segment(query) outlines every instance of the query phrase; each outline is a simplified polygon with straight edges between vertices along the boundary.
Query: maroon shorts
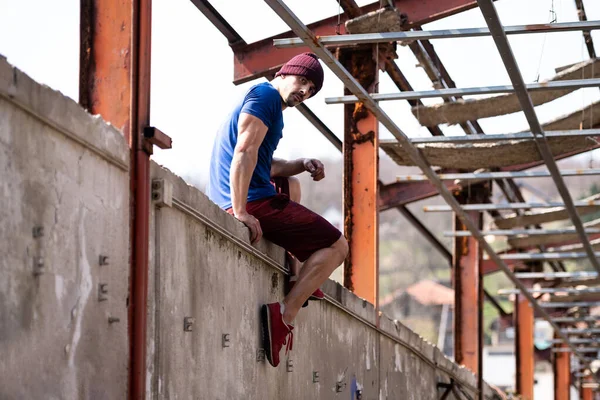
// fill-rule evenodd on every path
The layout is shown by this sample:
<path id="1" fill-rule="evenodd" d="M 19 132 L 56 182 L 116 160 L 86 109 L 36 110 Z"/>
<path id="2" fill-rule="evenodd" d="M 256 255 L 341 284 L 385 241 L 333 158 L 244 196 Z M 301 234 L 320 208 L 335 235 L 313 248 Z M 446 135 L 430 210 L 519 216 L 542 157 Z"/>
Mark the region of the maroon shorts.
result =
<path id="1" fill-rule="evenodd" d="M 318 250 L 329 247 L 335 243 L 341 236 L 341 232 L 322 217 L 301 205 L 289 199 L 289 182 L 287 178 L 272 178 L 278 194 L 272 197 L 249 202 L 246 208 L 249 213 L 259 220 L 265 238 L 290 252 L 302 263 Z M 226 211 L 233 215 L 232 209 Z"/>

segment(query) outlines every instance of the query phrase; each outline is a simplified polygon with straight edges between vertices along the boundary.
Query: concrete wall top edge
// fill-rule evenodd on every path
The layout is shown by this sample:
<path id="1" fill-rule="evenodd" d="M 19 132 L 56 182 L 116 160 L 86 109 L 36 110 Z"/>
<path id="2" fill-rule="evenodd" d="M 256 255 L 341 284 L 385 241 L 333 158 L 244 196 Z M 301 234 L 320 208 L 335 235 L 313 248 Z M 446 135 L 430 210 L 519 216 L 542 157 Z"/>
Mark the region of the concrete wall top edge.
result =
<path id="1" fill-rule="evenodd" d="M 179 200 L 206 217 L 213 223 L 222 228 L 230 235 L 250 245 L 248 229 L 239 221 L 221 209 L 214 203 L 203 193 L 195 187 L 188 184 L 181 178 L 166 168 L 152 161 L 151 164 L 151 179 L 162 179 L 172 184 L 173 188 L 173 198 Z M 284 251 L 279 247 L 265 240 L 261 240 L 255 248 L 275 261 L 281 266 L 283 266 L 284 260 Z"/>
<path id="2" fill-rule="evenodd" d="M 38 119 L 52 127 L 117 167 L 125 171 L 129 169 L 129 148 L 122 133 L 118 129 L 106 122 L 99 116 L 93 116 L 88 113 L 74 100 L 51 88 L 35 81 L 10 63 L 0 54 L 0 97 L 4 98 L 11 102 Z"/>

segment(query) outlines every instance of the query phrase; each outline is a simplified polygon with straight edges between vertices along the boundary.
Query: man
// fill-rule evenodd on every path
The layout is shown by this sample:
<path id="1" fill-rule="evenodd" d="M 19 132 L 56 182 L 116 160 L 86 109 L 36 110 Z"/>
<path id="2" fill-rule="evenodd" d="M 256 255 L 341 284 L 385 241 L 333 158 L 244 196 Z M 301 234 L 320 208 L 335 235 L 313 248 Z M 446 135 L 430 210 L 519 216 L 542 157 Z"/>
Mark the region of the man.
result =
<path id="1" fill-rule="evenodd" d="M 293 58 L 285 64 L 270 83 L 261 83 L 250 88 L 236 105 L 218 132 L 213 149 L 208 190 L 209 197 L 221 207 L 229 212 L 248 227 L 252 244 L 256 243 L 263 237 L 284 248 L 304 265 L 299 272 L 299 263 L 293 262 L 291 266 L 293 278 L 288 286 L 289 290 L 282 302 L 266 304 L 261 307 L 261 319 L 266 357 L 275 368 L 279 363 L 279 354 L 282 347 L 287 344 L 286 351 L 291 349 L 293 337 L 291 324 L 303 304 L 311 297 L 322 298 L 322 293 L 318 289 L 347 255 L 348 245 L 342 234 L 322 217 L 299 204 L 300 194 L 298 181 L 291 177 L 308 170 L 314 180 L 318 181 L 324 178 L 324 167 L 320 161 L 312 159 L 289 161 L 274 159 L 273 154 L 282 136 L 283 122 L 282 111 L 289 107 L 293 107 L 313 96 L 321 89 L 323 82 L 323 70 L 315 54 L 305 53 Z"/>

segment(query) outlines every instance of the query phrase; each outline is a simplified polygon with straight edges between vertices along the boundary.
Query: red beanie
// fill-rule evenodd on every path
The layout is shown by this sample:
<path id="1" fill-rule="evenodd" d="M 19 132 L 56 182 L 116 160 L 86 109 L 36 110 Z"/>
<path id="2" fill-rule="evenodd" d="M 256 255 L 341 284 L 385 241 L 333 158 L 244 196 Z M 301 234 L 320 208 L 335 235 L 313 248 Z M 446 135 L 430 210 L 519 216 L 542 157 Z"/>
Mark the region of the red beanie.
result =
<path id="1" fill-rule="evenodd" d="M 306 52 L 298 55 L 289 60 L 276 74 L 275 77 L 282 75 L 293 75 L 302 76 L 312 81 L 315 86 L 315 94 L 322 88 L 324 77 L 324 73 L 320 63 L 319 63 L 318 58 L 315 54 Z"/>

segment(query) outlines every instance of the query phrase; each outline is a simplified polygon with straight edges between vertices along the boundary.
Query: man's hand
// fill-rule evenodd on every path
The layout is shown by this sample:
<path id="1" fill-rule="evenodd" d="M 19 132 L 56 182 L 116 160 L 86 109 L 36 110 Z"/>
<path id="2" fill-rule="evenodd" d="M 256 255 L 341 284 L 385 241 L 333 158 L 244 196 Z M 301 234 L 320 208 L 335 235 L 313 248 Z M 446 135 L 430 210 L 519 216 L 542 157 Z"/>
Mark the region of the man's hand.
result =
<path id="1" fill-rule="evenodd" d="M 251 244 L 255 244 L 261 240 L 263 234 L 260 223 L 255 217 L 245 211 L 244 213 L 239 214 L 235 215 L 236 218 L 247 226 L 250 230 L 250 236 Z"/>
<path id="2" fill-rule="evenodd" d="M 305 170 L 309 172 L 311 176 L 314 181 L 318 181 L 322 180 L 325 176 L 324 166 L 322 162 L 316 159 L 311 159 L 305 158 L 303 162 Z"/>

